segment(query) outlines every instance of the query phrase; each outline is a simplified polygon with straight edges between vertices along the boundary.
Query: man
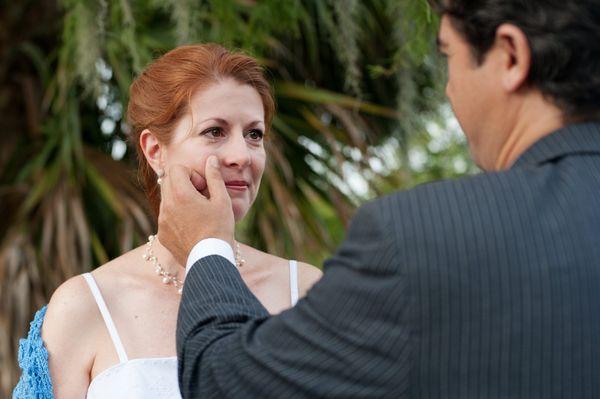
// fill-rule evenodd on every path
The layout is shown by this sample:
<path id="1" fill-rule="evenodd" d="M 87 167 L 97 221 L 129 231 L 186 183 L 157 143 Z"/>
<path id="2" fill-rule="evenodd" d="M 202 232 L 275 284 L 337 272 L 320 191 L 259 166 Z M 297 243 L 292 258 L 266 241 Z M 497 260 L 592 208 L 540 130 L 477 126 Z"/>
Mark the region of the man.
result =
<path id="1" fill-rule="evenodd" d="M 217 166 L 207 165 L 206 176 L 211 199 L 202 198 L 189 183 L 190 171 L 174 167 L 167 174 L 159 223 L 160 240 L 184 261 L 192 249 L 178 323 L 179 380 L 184 398 L 261 398 L 440 398 L 600 398 L 600 122 L 600 0 L 449 0 L 437 5 L 442 13 L 439 37 L 440 51 L 448 58 L 447 94 L 469 142 L 473 158 L 487 173 L 463 179 L 429 184 L 385 197 L 359 209 L 339 250 L 326 264 L 324 277 L 295 308 L 271 318 L 245 286 L 232 262 L 233 219 Z"/>

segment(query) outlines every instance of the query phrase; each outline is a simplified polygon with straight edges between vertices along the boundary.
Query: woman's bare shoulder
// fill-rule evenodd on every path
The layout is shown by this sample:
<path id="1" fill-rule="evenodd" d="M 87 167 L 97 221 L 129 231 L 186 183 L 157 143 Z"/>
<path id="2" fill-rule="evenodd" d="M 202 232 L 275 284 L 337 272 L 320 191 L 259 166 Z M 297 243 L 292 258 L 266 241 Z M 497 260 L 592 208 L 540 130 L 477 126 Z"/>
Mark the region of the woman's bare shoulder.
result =
<path id="1" fill-rule="evenodd" d="M 102 326 L 101 315 L 96 301 L 87 282 L 82 274 L 72 277 L 60 285 L 53 294 L 49 302 L 45 316 L 42 330 L 44 341 L 49 343 L 65 341 L 65 345 L 71 340 L 80 342 L 90 337 L 94 326 Z M 120 256 L 95 269 L 92 273 L 94 280 L 110 281 L 110 276 L 118 272 L 126 272 L 125 267 L 137 253 L 137 248 Z M 98 283 L 102 288 L 106 288 L 102 284 Z"/>
<path id="2" fill-rule="evenodd" d="M 51 298 L 48 305 L 44 322 L 44 326 L 57 324 L 61 325 L 68 324 L 77 320 L 87 320 L 93 313 L 92 311 L 96 305 L 89 287 L 85 281 L 83 275 L 78 275 L 67 280 L 56 289 Z"/>
<path id="3" fill-rule="evenodd" d="M 78 275 L 68 280 L 58 287 L 52 296 L 48 305 L 42 326 L 42 337 L 50 358 L 50 364 L 53 371 L 53 378 L 56 377 L 56 367 L 73 367 L 78 371 L 91 367 L 94 355 L 93 347 L 94 331 L 98 331 L 100 319 L 97 307 L 89 288 L 82 275 Z"/>
<path id="4" fill-rule="evenodd" d="M 304 296 L 309 289 L 323 276 L 323 272 L 315 266 L 304 262 L 298 262 L 298 275 L 299 295 Z"/>
<path id="5" fill-rule="evenodd" d="M 304 296 L 307 291 L 321 278 L 323 274 L 321 270 L 315 266 L 304 262 L 298 261 L 298 281 L 299 295 Z M 254 262 L 265 264 L 275 267 L 285 266 L 289 265 L 289 260 L 278 256 L 267 253 L 251 247 L 247 247 L 251 252 Z M 287 273 L 287 269 L 280 269 L 284 272 Z"/>

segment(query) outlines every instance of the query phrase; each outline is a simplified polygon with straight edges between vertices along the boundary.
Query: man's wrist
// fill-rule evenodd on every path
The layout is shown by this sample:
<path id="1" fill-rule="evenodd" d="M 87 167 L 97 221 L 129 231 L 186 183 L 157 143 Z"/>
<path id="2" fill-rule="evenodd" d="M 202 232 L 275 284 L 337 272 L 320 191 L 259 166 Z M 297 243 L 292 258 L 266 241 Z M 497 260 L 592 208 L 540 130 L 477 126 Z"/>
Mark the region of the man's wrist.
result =
<path id="1" fill-rule="evenodd" d="M 196 243 L 190 252 L 186 264 L 186 275 L 194 264 L 199 260 L 205 257 L 215 255 L 223 256 L 233 265 L 235 265 L 235 259 L 233 250 L 231 244 L 224 240 L 216 238 L 207 238 Z"/>

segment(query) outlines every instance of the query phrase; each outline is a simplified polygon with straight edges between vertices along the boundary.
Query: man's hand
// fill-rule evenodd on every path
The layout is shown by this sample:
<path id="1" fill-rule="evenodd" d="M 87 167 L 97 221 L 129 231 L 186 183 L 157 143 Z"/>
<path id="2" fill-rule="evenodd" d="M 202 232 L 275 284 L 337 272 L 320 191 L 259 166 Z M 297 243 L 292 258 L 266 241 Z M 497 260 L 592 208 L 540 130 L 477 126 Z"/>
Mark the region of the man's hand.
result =
<path id="1" fill-rule="evenodd" d="M 199 175 L 187 168 L 179 165 L 175 165 L 169 168 L 161 186 L 161 201 L 158 222 L 158 236 L 160 241 L 173 255 L 180 264 L 185 265 L 189 254 L 195 244 L 201 240 L 208 238 L 217 238 L 232 243 L 234 235 L 234 219 L 231 201 L 220 172 L 217 156 L 212 156 L 207 159 L 205 170 L 206 185 L 209 194 L 205 196 L 199 192 L 204 190 L 204 183 Z"/>

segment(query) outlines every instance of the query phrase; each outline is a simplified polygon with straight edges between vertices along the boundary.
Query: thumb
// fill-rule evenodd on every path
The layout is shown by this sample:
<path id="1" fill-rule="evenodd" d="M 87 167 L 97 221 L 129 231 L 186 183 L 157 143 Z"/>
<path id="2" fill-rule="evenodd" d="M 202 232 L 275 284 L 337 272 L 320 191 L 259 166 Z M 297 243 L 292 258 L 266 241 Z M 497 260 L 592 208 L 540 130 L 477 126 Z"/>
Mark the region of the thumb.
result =
<path id="1" fill-rule="evenodd" d="M 211 200 L 215 199 L 219 201 L 228 197 L 226 189 L 225 184 L 222 177 L 219 165 L 219 159 L 215 156 L 210 156 L 207 160 L 205 168 L 205 174 L 206 182 Z"/>

